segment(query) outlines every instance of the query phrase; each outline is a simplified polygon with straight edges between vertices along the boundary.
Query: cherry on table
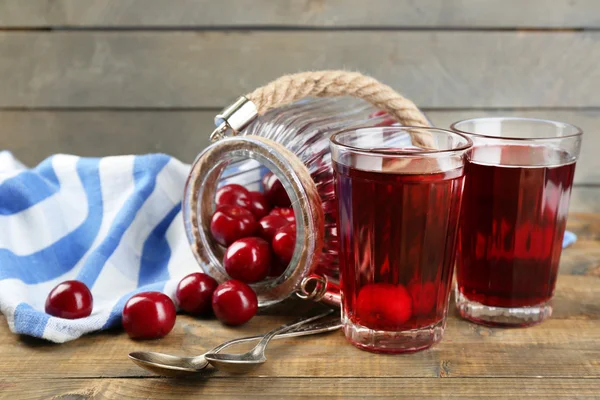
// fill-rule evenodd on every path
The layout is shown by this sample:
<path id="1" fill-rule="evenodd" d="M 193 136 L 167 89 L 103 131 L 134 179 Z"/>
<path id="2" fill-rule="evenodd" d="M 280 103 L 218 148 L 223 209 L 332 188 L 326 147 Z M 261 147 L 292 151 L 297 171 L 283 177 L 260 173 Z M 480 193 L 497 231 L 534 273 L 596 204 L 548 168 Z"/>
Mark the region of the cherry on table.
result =
<path id="1" fill-rule="evenodd" d="M 61 283 L 52 289 L 48 295 L 45 304 L 45 312 L 55 317 L 67 319 L 77 319 L 86 317 L 91 314 L 93 307 L 93 298 L 91 293 L 87 286 L 82 282 L 75 280 L 70 280 Z"/>
<path id="2" fill-rule="evenodd" d="M 410 294 L 404 286 L 384 283 L 374 283 L 363 286 L 360 290 L 355 303 L 354 308 L 355 314 L 360 324 L 372 329 L 379 330 L 400 330 L 405 323 L 412 317 L 412 300 Z"/>
<path id="3" fill-rule="evenodd" d="M 213 294 L 212 302 L 213 312 L 220 321 L 228 325 L 234 326 L 243 324 L 250 320 L 256 314 L 258 307 L 258 301 L 255 293 L 248 285 L 240 281 L 234 280 L 229 280 L 219 285 Z"/>
<path id="4" fill-rule="evenodd" d="M 151 339 L 164 337 L 172 330 L 175 324 L 176 314 L 176 309 L 171 299 L 163 293 L 157 292 L 142 292 L 131 297 L 127 302 L 122 312 L 122 323 L 125 330 L 130 337 L 134 339 Z"/>
<path id="5" fill-rule="evenodd" d="M 264 175 L 262 181 L 265 195 L 271 204 L 276 207 L 289 207 L 291 203 L 290 199 L 286 191 L 278 177 L 271 172 Z"/>
<path id="6" fill-rule="evenodd" d="M 187 313 L 195 315 L 207 315 L 212 309 L 211 303 L 212 301 L 212 294 L 218 285 L 217 281 L 210 276 L 200 272 L 187 275 L 178 284 L 176 292 L 176 299 L 180 308 Z"/>
<path id="7" fill-rule="evenodd" d="M 286 218 L 289 222 L 294 223 L 295 223 L 295 216 L 293 208 L 289 207 L 283 207 L 279 208 L 274 208 L 274 209 L 270 211 L 269 215 L 273 215 L 280 216 Z"/>
<path id="8" fill-rule="evenodd" d="M 291 223 L 285 217 L 277 215 L 268 215 L 259 220 L 259 226 L 257 232 L 258 236 L 269 242 L 271 242 L 277 230 Z"/>
<path id="9" fill-rule="evenodd" d="M 254 191 L 249 193 L 250 197 L 250 204 L 248 208 L 254 215 L 257 220 L 262 218 L 267 215 L 271 209 L 270 205 L 263 193 Z"/>
<path id="10" fill-rule="evenodd" d="M 219 243 L 224 246 L 228 246 L 235 241 L 241 238 L 251 236 L 256 230 L 258 225 L 254 216 L 249 210 L 241 207 L 229 205 L 223 205 L 216 210 L 212 218 L 210 227 L 213 238 Z"/>
<path id="11" fill-rule="evenodd" d="M 250 237 L 240 239 L 230 245 L 225 254 L 223 263 L 226 271 L 231 278 L 247 283 L 254 283 L 262 280 L 266 278 L 268 274 L 271 262 L 271 250 L 268 242 L 260 238 L 254 237 Z"/>
<path id="12" fill-rule="evenodd" d="M 274 252 L 282 263 L 288 264 L 291 260 L 295 249 L 296 241 L 296 223 L 291 223 L 283 227 L 278 230 L 273 237 L 272 243 L 272 247 Z"/>
<path id="13" fill-rule="evenodd" d="M 251 204 L 251 199 L 250 192 L 244 187 L 238 184 L 228 184 L 218 189 L 215 196 L 215 202 L 218 207 L 224 205 L 231 205 L 245 208 L 249 208 Z"/>

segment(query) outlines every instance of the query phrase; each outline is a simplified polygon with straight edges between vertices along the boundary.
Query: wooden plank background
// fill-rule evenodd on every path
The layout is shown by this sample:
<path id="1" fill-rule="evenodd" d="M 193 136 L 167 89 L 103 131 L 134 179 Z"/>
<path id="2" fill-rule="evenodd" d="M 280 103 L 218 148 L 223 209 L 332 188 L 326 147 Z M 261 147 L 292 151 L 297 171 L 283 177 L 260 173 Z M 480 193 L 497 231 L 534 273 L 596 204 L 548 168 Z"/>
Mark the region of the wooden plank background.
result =
<path id="1" fill-rule="evenodd" d="M 370 1 L 367 6 L 363 0 L 295 0 L 289 1 L 255 0 L 244 2 L 233 0 L 100 0 L 93 1 L 71 0 L 0 0 L 0 24 L 9 27 L 197 27 L 243 26 L 256 27 L 268 26 L 381 28 L 424 27 L 438 28 L 443 27 L 465 28 L 480 27 L 511 28 L 515 27 L 558 28 L 600 27 L 600 4 L 595 0 L 381 0 Z"/>
<path id="2" fill-rule="evenodd" d="M 285 73 L 314 69 L 343 68 L 362 71 L 386 82 L 417 103 L 438 127 L 447 127 L 452 121 L 475 116 L 526 116 L 562 120 L 581 126 L 585 132 L 583 150 L 576 174 L 572 211 L 597 211 L 600 185 L 600 79 L 600 2 L 593 0 L 377 0 L 366 5 L 362 0 L 295 0 L 289 1 L 253 0 L 251 7 L 234 0 L 85 0 L 0 0 L 0 149 L 9 149 L 29 165 L 57 152 L 96 156 L 127 153 L 164 152 L 190 162 L 207 144 L 207 134 L 212 128 L 213 114 L 233 99 Z"/>
<path id="3" fill-rule="evenodd" d="M 600 107 L 600 32 L 434 31 L 363 31 L 359 30 L 327 31 L 147 31 L 6 31 L 0 34 L 0 78 L 0 107 L 46 107 L 81 108 L 87 107 L 156 108 L 220 107 L 285 73 L 307 70 L 344 68 L 363 71 L 389 84 L 424 108 Z"/>

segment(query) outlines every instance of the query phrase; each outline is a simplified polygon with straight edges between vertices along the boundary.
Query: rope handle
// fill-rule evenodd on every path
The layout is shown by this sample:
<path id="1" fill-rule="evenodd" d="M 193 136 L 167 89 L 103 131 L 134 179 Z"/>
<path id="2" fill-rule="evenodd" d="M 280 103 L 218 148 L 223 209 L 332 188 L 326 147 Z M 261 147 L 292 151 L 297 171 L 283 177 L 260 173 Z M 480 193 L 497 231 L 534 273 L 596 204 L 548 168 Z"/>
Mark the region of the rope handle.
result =
<path id="1" fill-rule="evenodd" d="M 404 125 L 409 126 L 431 126 L 426 118 L 412 101 L 404 97 L 388 86 L 371 77 L 366 76 L 356 72 L 337 70 L 306 72 L 283 76 L 245 96 L 256 105 L 258 115 L 262 115 L 271 109 L 276 108 L 309 96 L 319 97 L 352 96 L 360 98 L 370 103 L 374 106 L 388 112 Z"/>
<path id="2" fill-rule="evenodd" d="M 404 126 L 414 126 L 429 127 L 430 124 L 425 116 L 412 101 L 404 97 L 388 86 L 371 77 L 366 76 L 360 73 L 340 70 L 328 70 L 324 71 L 316 71 L 285 75 L 256 90 L 240 98 L 215 118 L 217 128 L 211 135 L 211 140 L 215 141 L 225 136 L 227 130 L 231 129 L 234 133 L 240 132 L 259 115 L 263 115 L 270 110 L 310 96 L 319 97 L 351 96 L 363 99 L 378 108 L 386 111 Z M 413 134 L 414 138 L 423 146 L 431 147 L 431 138 L 424 134 Z"/>

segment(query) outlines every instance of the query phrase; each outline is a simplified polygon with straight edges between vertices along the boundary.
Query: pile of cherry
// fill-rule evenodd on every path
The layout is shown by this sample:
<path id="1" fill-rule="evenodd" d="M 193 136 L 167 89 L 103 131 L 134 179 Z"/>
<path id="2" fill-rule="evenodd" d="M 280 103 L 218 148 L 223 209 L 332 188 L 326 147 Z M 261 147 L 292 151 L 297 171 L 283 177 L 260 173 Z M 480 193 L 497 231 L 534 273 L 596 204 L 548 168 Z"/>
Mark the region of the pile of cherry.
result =
<path id="1" fill-rule="evenodd" d="M 223 186 L 216 193 L 216 210 L 211 221 L 211 233 L 216 241 L 227 248 L 223 264 L 231 279 L 219 285 L 212 277 L 202 273 L 193 273 L 185 277 L 179 282 L 176 293 L 176 302 L 180 309 L 192 315 L 206 316 L 212 313 L 224 324 L 235 326 L 247 322 L 256 314 L 258 307 L 257 295 L 248 284 L 281 275 L 291 260 L 295 248 L 296 230 L 294 213 L 285 189 L 275 175 L 268 173 L 263 179 L 264 192 L 251 192 L 242 186 L 233 184 Z M 175 325 L 176 307 L 171 298 L 161 292 L 144 292 L 133 295 L 127 302 L 122 312 L 122 325 L 130 337 L 136 339 L 152 339 L 166 336 Z M 48 295 L 45 306 L 46 313 L 59 318 L 76 319 L 90 316 L 93 308 L 93 298 L 89 289 L 83 282 L 72 280 L 60 283 Z"/>
<path id="2" fill-rule="evenodd" d="M 223 262 L 223 266 L 230 277 L 245 283 L 255 283 L 270 277 L 277 277 L 284 271 L 292 258 L 296 241 L 296 228 L 294 212 L 290 205 L 290 200 L 284 188 L 275 175 L 268 173 L 263 179 L 264 192 L 250 192 L 242 186 L 234 184 L 224 186 L 217 191 L 215 199 L 216 210 L 212 218 L 210 228 L 212 236 L 218 243 L 227 248 Z"/>

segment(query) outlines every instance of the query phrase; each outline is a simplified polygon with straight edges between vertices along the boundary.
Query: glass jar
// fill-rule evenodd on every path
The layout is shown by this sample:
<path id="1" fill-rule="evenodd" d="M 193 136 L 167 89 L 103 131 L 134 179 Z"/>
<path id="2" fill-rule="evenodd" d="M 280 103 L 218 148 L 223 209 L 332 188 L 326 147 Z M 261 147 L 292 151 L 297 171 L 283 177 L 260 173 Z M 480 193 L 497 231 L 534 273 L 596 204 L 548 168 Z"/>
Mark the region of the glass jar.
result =
<path id="1" fill-rule="evenodd" d="M 277 176 L 289 195 L 296 218 L 296 243 L 292 260 L 282 275 L 251 285 L 257 294 L 260 307 L 281 301 L 296 292 L 301 297 L 340 306 L 336 202 L 329 142 L 331 134 L 345 129 L 394 125 L 398 124 L 386 113 L 378 110 L 361 99 L 339 97 L 323 99 L 307 99 L 270 111 L 258 118 L 237 136 L 219 140 L 200 153 L 193 165 L 185 188 L 183 209 L 186 232 L 193 252 L 202 270 L 220 282 L 230 279 L 222 265 L 225 250 L 210 235 L 210 219 L 215 210 L 215 192 L 220 186 L 231 183 L 242 184 L 250 190 L 262 190 L 261 179 L 269 170 Z"/>

